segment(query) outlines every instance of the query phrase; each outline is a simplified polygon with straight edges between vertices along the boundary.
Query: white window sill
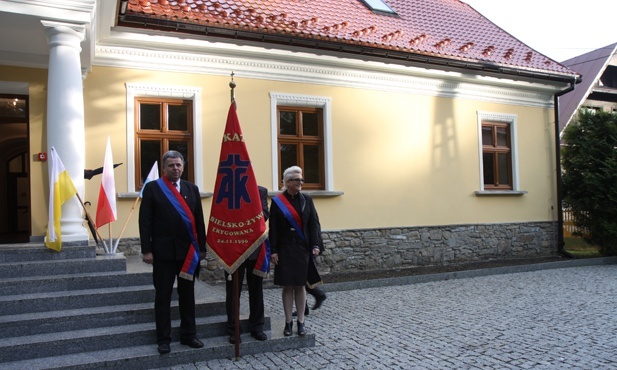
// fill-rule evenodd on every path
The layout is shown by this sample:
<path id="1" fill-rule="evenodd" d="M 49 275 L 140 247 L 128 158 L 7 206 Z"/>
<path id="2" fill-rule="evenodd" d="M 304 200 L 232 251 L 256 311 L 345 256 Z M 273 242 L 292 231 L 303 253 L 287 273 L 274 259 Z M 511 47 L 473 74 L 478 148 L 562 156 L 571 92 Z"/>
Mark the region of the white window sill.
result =
<path id="1" fill-rule="evenodd" d="M 308 194 L 310 196 L 314 198 L 318 198 L 335 197 L 344 195 L 344 191 L 337 191 L 317 190 L 302 190 L 302 193 Z M 268 195 L 271 197 L 278 195 L 282 191 L 269 191 Z"/>
<path id="2" fill-rule="evenodd" d="M 311 190 L 309 191 L 301 191 L 307 194 L 314 198 L 320 198 L 335 197 L 344 195 L 344 192 L 340 191 Z M 139 196 L 139 192 L 125 192 L 123 193 L 117 193 L 117 199 L 134 199 Z M 200 192 L 201 198 L 209 198 L 213 196 L 213 192 Z M 281 191 L 269 191 L 268 195 L 271 197 L 278 195 Z"/>
<path id="3" fill-rule="evenodd" d="M 511 190 L 484 190 L 480 191 L 475 191 L 475 195 L 478 196 L 521 196 L 528 193 L 528 191 L 522 190 L 517 191 Z"/>
<path id="4" fill-rule="evenodd" d="M 126 192 L 122 193 L 117 193 L 117 198 L 120 199 L 134 199 L 138 197 L 139 196 L 139 192 Z M 209 198 L 213 196 L 213 192 L 200 192 L 201 199 L 202 198 Z"/>

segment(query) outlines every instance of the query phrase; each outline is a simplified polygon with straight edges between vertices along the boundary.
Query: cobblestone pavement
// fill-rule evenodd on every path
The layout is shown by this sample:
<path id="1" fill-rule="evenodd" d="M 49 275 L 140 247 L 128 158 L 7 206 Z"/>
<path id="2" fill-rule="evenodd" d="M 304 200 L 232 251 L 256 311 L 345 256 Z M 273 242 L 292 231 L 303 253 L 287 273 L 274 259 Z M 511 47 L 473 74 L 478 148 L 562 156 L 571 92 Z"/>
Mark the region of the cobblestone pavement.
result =
<path id="1" fill-rule="evenodd" d="M 307 330 L 317 334 L 316 347 L 244 356 L 237 360 L 216 360 L 178 367 L 173 369 L 501 369 L 617 369 L 617 265 L 564 268 L 376 288 L 330 292 L 322 308 L 311 312 L 307 319 Z M 266 312 L 273 320 L 283 320 L 280 289 L 269 289 L 265 291 Z"/>

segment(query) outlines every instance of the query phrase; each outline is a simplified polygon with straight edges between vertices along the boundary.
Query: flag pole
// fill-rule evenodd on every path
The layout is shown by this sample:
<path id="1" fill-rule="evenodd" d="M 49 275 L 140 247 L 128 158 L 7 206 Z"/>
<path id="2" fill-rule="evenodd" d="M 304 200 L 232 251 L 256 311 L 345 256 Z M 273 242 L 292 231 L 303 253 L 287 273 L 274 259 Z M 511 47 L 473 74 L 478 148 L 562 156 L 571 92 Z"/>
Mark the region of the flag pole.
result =
<path id="1" fill-rule="evenodd" d="M 109 241 L 110 249 L 111 253 L 115 253 L 115 250 L 113 248 L 112 229 L 111 231 L 111 222 L 109 222 L 108 225 L 108 231 Z"/>
<path id="2" fill-rule="evenodd" d="M 91 220 L 91 216 L 89 214 L 84 202 L 83 201 L 78 192 L 76 195 L 79 201 L 83 208 L 87 218 L 89 219 L 87 220 Z M 102 237 L 96 228 L 96 225 L 94 229 L 96 233 L 96 234 L 98 237 L 103 243 L 104 248 L 107 253 L 108 253 L 108 250 L 103 238 Z"/>
<path id="3" fill-rule="evenodd" d="M 138 196 L 133 205 L 126 220 L 120 233 L 116 241 L 114 248 L 114 252 L 116 251 L 120 240 L 123 235 L 124 232 L 133 213 L 136 206 L 141 198 Z"/>

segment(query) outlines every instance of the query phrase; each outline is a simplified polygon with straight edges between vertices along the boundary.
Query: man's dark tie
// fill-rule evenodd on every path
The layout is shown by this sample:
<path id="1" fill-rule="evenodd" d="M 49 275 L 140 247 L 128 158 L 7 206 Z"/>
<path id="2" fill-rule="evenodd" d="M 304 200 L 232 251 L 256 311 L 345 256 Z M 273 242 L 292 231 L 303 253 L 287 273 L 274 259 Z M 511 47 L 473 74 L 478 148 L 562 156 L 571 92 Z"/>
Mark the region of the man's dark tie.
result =
<path id="1" fill-rule="evenodd" d="M 179 191 L 179 186 L 177 182 L 172 183 L 174 184 L 175 188 Z"/>

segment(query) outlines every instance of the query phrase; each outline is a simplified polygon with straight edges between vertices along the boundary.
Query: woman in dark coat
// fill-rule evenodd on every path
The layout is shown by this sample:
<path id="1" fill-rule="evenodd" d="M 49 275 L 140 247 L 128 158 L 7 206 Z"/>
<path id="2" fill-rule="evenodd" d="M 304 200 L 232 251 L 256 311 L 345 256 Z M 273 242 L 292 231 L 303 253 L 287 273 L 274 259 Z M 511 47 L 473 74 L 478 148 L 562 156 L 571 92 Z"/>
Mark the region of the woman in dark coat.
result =
<path id="1" fill-rule="evenodd" d="M 306 302 L 306 295 L 305 286 L 308 274 L 309 260 L 320 253 L 318 237 L 318 221 L 314 204 L 311 197 L 300 192 L 304 181 L 301 167 L 293 166 L 283 171 L 283 192 L 273 198 L 271 203 L 269 225 L 269 238 L 271 246 L 271 262 L 275 265 L 274 284 L 282 286 L 282 299 L 286 322 L 284 332 L 284 336 L 290 336 L 292 332 L 292 316 L 294 300 L 297 312 L 297 329 L 298 335 L 302 336 L 306 334 L 304 323 L 304 309 Z"/>

